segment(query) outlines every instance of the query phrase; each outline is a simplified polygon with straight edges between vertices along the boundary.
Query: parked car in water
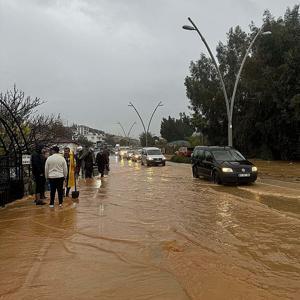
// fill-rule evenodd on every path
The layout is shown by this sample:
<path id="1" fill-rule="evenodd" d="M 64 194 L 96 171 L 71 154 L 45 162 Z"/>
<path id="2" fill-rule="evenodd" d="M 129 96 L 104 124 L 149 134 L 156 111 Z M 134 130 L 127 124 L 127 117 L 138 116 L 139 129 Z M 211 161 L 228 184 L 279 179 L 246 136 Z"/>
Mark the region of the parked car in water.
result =
<path id="1" fill-rule="evenodd" d="M 153 147 L 147 147 L 142 149 L 141 160 L 141 164 L 144 165 L 148 166 L 155 165 L 161 165 L 165 166 L 166 159 L 159 148 Z"/>
<path id="2" fill-rule="evenodd" d="M 191 157 L 191 156 L 193 152 L 194 148 L 190 147 L 181 147 L 174 153 L 178 156 L 187 157 Z"/>
<path id="3" fill-rule="evenodd" d="M 192 155 L 192 169 L 193 177 L 197 178 L 202 177 L 209 178 L 218 184 L 233 183 L 237 184 L 242 183 L 252 183 L 256 181 L 258 172 L 257 167 L 255 166 L 249 161 L 238 151 L 230 147 L 208 146 L 196 146 Z"/>

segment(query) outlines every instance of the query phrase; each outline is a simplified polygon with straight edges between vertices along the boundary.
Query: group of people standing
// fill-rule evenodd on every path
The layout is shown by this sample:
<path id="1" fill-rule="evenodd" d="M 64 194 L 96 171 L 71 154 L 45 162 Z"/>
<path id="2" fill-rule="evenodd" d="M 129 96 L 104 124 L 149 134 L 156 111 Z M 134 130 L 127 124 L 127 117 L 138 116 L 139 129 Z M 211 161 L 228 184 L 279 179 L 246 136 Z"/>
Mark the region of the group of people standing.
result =
<path id="1" fill-rule="evenodd" d="M 94 173 L 94 166 L 96 165 L 98 169 L 98 171 L 101 176 L 102 177 L 109 172 L 109 151 L 107 147 L 107 146 L 102 147 L 95 157 L 94 152 L 92 148 L 85 150 L 81 147 L 81 146 L 77 148 L 76 164 L 77 172 L 79 175 L 81 170 L 81 173 L 82 177 L 88 178 L 92 178 Z"/>
<path id="2" fill-rule="evenodd" d="M 69 147 L 65 147 L 63 155 L 59 154 L 59 147 L 55 146 L 50 149 L 50 152 L 45 151 L 45 147 L 41 145 L 38 145 L 33 153 L 31 158 L 32 172 L 36 187 L 35 188 L 35 201 L 36 205 L 42 205 L 47 204 L 43 201 L 46 199 L 45 194 L 46 181 L 48 180 L 50 187 L 50 207 L 54 208 L 54 202 L 56 191 L 58 195 L 59 206 L 62 207 L 64 196 L 69 197 L 70 189 L 76 184 L 75 180 L 82 171 L 82 177 L 92 178 L 95 163 L 102 178 L 109 170 L 109 152 L 107 148 L 101 149 L 98 153 L 95 160 L 93 151 L 90 148 L 87 152 L 81 147 L 77 147 L 77 153 L 75 154 L 71 151 Z"/>

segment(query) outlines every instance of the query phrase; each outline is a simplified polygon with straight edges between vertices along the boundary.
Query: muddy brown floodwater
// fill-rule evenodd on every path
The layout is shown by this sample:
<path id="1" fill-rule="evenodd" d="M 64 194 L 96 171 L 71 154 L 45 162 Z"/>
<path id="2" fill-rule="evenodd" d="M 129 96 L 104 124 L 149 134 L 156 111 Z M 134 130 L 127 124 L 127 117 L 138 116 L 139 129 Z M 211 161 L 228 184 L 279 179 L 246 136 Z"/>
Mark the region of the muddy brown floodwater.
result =
<path id="1" fill-rule="evenodd" d="M 169 163 L 164 167 L 143 167 L 139 164 L 123 161 L 119 162 L 112 158 L 112 170 L 110 175 L 101 182 L 99 178 L 80 182 L 80 200 L 74 204 L 70 198 L 66 199 L 62 209 L 35 206 L 30 199 L 19 200 L 0 210 L 0 299 L 163 299 L 300 299 L 300 192 L 299 185 L 276 187 L 276 182 L 259 182 L 251 186 L 237 187 L 217 186 L 208 181 L 191 178 L 190 166 Z"/>

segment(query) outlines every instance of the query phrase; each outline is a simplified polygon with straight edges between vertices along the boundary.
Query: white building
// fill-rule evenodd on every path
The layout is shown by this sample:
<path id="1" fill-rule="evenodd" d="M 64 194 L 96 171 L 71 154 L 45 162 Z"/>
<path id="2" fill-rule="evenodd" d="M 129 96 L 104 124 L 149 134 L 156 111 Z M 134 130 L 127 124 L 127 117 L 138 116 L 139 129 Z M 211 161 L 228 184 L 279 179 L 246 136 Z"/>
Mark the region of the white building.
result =
<path id="1" fill-rule="evenodd" d="M 77 125 L 76 134 L 79 136 L 84 136 L 89 133 L 89 127 L 88 127 L 84 125 Z"/>
<path id="2" fill-rule="evenodd" d="M 88 140 L 89 141 L 94 143 L 95 144 L 98 142 L 103 142 L 105 137 L 103 134 L 88 132 L 90 133 L 85 134 L 84 137 L 86 137 Z"/>
<path id="3" fill-rule="evenodd" d="M 81 125 L 77 125 L 76 132 L 74 133 L 74 137 L 77 137 L 82 136 L 86 138 L 89 141 L 95 144 L 96 146 L 97 142 L 103 142 L 105 138 L 105 134 L 98 130 L 87 127 L 89 126 Z"/>

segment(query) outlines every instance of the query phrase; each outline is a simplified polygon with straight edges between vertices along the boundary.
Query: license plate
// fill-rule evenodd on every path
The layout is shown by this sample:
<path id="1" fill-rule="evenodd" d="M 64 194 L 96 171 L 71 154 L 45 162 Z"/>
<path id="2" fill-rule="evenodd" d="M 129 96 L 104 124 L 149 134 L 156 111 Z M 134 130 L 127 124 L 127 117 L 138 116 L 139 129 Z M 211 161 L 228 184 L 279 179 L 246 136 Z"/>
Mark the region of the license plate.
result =
<path id="1" fill-rule="evenodd" d="M 243 174 L 238 174 L 238 177 L 250 177 L 250 174 L 246 173 L 241 173 Z"/>

